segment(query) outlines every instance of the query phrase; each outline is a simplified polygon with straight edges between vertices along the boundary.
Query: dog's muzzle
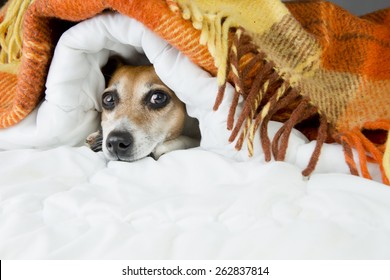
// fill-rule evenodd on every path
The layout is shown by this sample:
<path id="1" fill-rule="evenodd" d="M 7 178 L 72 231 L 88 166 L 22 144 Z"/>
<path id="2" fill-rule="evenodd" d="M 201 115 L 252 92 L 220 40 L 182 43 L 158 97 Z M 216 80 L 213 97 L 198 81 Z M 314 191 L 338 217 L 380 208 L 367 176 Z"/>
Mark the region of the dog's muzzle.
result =
<path id="1" fill-rule="evenodd" d="M 120 160 L 124 160 L 130 156 L 132 147 L 133 145 L 133 139 L 132 135 L 128 132 L 126 131 L 113 131 L 108 134 L 106 141 L 106 147 L 112 156 L 116 157 Z"/>

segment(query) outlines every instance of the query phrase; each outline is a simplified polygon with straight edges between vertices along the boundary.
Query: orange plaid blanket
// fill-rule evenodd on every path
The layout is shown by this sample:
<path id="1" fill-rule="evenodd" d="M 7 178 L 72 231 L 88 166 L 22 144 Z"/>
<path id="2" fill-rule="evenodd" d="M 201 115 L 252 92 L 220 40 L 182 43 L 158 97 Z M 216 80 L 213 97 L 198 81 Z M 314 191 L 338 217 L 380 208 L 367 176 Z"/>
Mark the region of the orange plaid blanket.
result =
<path id="1" fill-rule="evenodd" d="M 336 141 L 344 147 L 345 159 L 353 174 L 371 178 L 367 166 L 368 161 L 376 163 L 381 167 L 383 183 L 390 184 L 390 9 L 386 9 L 361 17 L 357 17 L 330 3 L 322 1 L 291 2 L 284 4 L 278 0 L 211 0 L 109 0 L 105 1 L 85 0 L 10 0 L 2 9 L 0 15 L 0 127 L 5 128 L 16 124 L 30 113 L 37 105 L 43 96 L 46 76 L 58 37 L 70 24 L 82 21 L 109 9 L 136 19 L 177 48 L 198 65 L 218 78 L 220 89 L 215 105 L 215 110 L 223 98 L 225 82 L 231 82 L 236 90 L 228 119 L 228 128 L 232 131 L 230 141 L 236 141 L 236 148 L 240 149 L 246 140 L 249 155 L 253 154 L 253 141 L 255 133 L 259 133 L 266 159 L 284 160 L 289 136 L 294 127 L 300 129 L 306 136 L 317 141 L 315 149 L 308 166 L 302 173 L 308 176 L 314 169 L 324 141 Z M 268 137 L 267 124 L 271 119 L 285 123 L 272 140 Z M 238 119 L 233 118 L 240 95 L 245 99 L 245 105 Z"/>

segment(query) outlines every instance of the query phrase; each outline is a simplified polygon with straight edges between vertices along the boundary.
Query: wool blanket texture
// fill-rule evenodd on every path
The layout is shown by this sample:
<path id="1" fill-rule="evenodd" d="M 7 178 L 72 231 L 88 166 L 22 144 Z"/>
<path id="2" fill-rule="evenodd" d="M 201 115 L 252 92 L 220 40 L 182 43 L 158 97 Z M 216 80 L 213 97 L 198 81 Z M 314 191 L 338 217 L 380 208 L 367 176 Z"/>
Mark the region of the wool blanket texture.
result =
<path id="1" fill-rule="evenodd" d="M 342 145 L 346 161 L 352 174 L 371 178 L 367 165 L 372 161 L 380 166 L 383 182 L 390 185 L 390 9 L 386 9 L 360 17 L 355 16 L 333 4 L 322 1 L 311 1 L 283 3 L 278 0 L 191 0 L 109 0 L 105 1 L 81 0 L 9 0 L 0 13 L 0 127 L 5 128 L 15 125 L 23 119 L 38 105 L 44 94 L 44 84 L 58 36 L 71 25 L 97 15 L 106 10 L 113 10 L 138 20 L 205 70 L 218 77 L 219 90 L 214 109 L 217 110 L 224 96 L 227 81 L 234 85 L 235 91 L 228 117 L 227 129 L 231 130 L 230 142 L 236 142 L 236 148 L 240 150 L 246 140 L 249 156 L 253 155 L 253 142 L 256 133 L 260 133 L 260 140 L 267 160 L 284 160 L 291 131 L 295 127 L 299 129 L 309 138 L 316 141 L 316 146 L 308 166 L 302 172 L 309 176 L 316 166 L 324 142 L 337 142 Z M 272 140 L 268 135 L 267 126 L 270 120 L 282 121 L 283 125 Z M 238 119 L 234 118 L 239 98 L 246 100 Z M 357 150 L 358 158 L 354 158 L 353 149 Z"/>

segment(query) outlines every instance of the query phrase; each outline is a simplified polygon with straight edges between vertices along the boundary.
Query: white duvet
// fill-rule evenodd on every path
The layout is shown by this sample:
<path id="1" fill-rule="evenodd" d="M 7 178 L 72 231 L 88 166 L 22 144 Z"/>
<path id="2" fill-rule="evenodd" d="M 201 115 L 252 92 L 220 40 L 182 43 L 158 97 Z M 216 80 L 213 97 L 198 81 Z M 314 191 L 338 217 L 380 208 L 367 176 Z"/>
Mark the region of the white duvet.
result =
<path id="1" fill-rule="evenodd" d="M 381 183 L 349 175 L 340 145 L 325 145 L 316 172 L 309 178 L 302 178 L 301 171 L 307 163 L 315 143 L 309 143 L 297 130 L 292 133 L 286 162 L 265 163 L 258 140 L 255 157 L 248 158 L 246 148 L 239 152 L 227 140 L 230 132 L 226 130 L 226 119 L 232 88 L 228 86 L 225 100 L 217 112 L 211 110 L 217 90 L 215 79 L 197 67 L 175 49 L 136 21 L 118 14 L 104 14 L 83 22 L 68 30 L 58 43 L 47 81 L 46 98 L 38 109 L 19 125 L 0 131 L 0 195 L 0 259 L 47 259 L 246 259 L 250 258 L 283 259 L 390 259 L 390 189 Z M 157 161 L 147 158 L 133 163 L 107 162 L 101 153 L 95 153 L 81 145 L 87 135 L 98 127 L 101 94 L 104 88 L 104 79 L 99 69 L 113 53 L 122 55 L 134 64 L 153 63 L 159 76 L 186 103 L 189 114 L 199 119 L 202 136 L 201 148 L 168 153 Z M 269 127 L 270 135 L 276 132 L 281 123 L 272 122 Z M 375 178 L 379 178 L 376 166 L 370 166 Z"/>

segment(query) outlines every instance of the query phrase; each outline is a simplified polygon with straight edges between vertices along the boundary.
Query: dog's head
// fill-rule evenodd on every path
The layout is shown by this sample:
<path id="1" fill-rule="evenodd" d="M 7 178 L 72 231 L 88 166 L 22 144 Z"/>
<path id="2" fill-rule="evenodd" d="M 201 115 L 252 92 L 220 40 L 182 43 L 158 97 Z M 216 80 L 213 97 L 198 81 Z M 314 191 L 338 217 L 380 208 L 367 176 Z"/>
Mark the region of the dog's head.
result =
<path id="1" fill-rule="evenodd" d="M 113 74 L 102 96 L 102 127 L 103 135 L 102 148 L 106 157 L 111 160 L 134 161 L 147 156 L 152 153 L 161 144 L 180 135 L 184 126 L 186 113 L 184 105 L 168 87 L 159 79 L 154 70 L 153 66 L 120 66 Z"/>

